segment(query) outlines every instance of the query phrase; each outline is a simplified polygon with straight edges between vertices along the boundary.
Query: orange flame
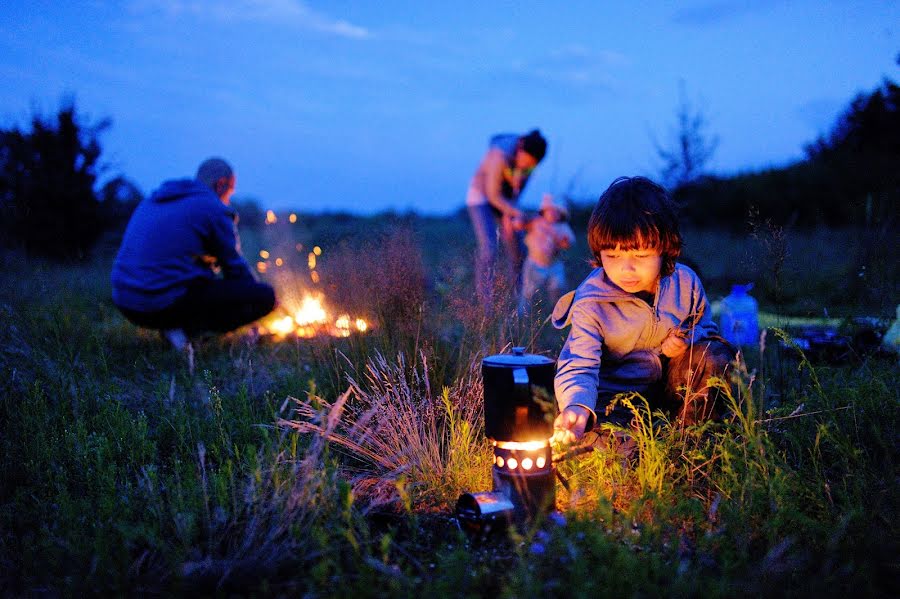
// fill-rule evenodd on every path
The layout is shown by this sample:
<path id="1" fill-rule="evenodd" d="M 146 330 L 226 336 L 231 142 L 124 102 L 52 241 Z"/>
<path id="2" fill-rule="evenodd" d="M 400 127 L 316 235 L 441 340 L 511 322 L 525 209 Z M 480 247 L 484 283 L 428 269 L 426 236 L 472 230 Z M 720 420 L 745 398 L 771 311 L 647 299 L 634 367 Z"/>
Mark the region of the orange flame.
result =
<path id="1" fill-rule="evenodd" d="M 291 315 L 281 316 L 271 316 L 263 322 L 263 329 L 276 336 L 281 338 L 291 335 L 303 338 L 308 338 L 323 334 L 338 337 L 349 337 L 353 332 L 354 326 L 357 332 L 362 333 L 369 329 L 369 324 L 362 318 L 352 318 L 348 313 L 341 314 L 332 321 L 325 307 L 321 296 L 306 295 L 303 299 L 299 308 Z"/>
<path id="2" fill-rule="evenodd" d="M 541 440 L 537 441 L 520 442 L 504 441 L 495 441 L 493 445 L 501 449 L 525 451 L 533 451 L 545 448 L 549 445 L 549 440 Z"/>

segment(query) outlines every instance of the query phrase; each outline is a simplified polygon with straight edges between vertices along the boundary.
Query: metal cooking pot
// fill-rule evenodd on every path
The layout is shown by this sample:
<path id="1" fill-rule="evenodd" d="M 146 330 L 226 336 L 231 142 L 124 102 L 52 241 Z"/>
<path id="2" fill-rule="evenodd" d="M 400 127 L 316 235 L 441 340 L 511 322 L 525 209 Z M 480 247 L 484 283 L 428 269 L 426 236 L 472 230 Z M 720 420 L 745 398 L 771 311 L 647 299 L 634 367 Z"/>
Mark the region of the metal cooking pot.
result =
<path id="1" fill-rule="evenodd" d="M 482 372 L 484 387 L 485 432 L 487 437 L 496 441 L 527 441 L 546 440 L 552 436 L 552 424 L 557 410 L 553 393 L 556 362 L 545 356 L 525 353 L 525 348 L 515 346 L 510 354 L 499 354 L 485 357 L 482 362 Z M 547 393 L 536 396 L 537 389 L 542 389 Z"/>

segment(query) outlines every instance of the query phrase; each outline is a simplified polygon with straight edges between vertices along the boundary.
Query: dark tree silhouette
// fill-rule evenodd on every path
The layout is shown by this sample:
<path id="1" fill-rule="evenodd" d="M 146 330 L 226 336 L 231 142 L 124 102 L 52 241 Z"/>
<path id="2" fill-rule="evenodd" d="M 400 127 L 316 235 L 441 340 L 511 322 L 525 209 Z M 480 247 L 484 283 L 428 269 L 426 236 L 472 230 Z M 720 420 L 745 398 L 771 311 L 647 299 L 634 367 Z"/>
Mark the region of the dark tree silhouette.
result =
<path id="1" fill-rule="evenodd" d="M 805 147 L 807 158 L 784 166 L 740 173 L 726 177 L 702 176 L 675 188 L 673 194 L 683 208 L 683 215 L 687 221 L 700 226 L 727 226 L 737 230 L 745 229 L 747 216 L 752 211 L 757 212 L 761 220 L 769 220 L 782 226 L 814 227 L 823 225 L 832 227 L 867 226 L 890 232 L 895 228 L 900 197 L 900 87 L 887 79 L 879 87 L 852 100 L 828 133 Z"/>
<path id="2" fill-rule="evenodd" d="M 101 152 L 98 135 L 111 125 L 108 119 L 92 125 L 80 121 L 73 101 L 66 101 L 54 119 L 46 119 L 38 115 L 32 116 L 31 131 L 23 132 L 17 128 L 0 131 L 0 214 L 5 243 L 25 247 L 28 251 L 60 259 L 85 258 L 104 228 L 94 187 L 100 166 L 98 162 Z"/>
<path id="3" fill-rule="evenodd" d="M 859 94 L 840 117 L 827 137 L 822 137 L 805 147 L 808 158 L 815 160 L 839 153 L 885 154 L 900 158 L 900 87 L 886 79 L 882 85 L 870 94 Z"/>
<path id="4" fill-rule="evenodd" d="M 107 228 L 117 229 L 124 227 L 134 210 L 144 197 L 140 189 L 129 179 L 121 175 L 110 180 L 103 185 L 100 191 L 101 211 L 103 224 Z"/>
<path id="5" fill-rule="evenodd" d="M 663 183 L 671 190 L 693 182 L 704 173 L 704 168 L 713 155 L 718 144 L 718 139 L 707 134 L 707 121 L 702 111 L 693 107 L 688 99 L 684 84 L 682 81 L 679 86 L 679 102 L 676 115 L 677 122 L 668 146 L 664 147 L 654 140 L 657 153 L 662 162 L 660 175 Z"/>

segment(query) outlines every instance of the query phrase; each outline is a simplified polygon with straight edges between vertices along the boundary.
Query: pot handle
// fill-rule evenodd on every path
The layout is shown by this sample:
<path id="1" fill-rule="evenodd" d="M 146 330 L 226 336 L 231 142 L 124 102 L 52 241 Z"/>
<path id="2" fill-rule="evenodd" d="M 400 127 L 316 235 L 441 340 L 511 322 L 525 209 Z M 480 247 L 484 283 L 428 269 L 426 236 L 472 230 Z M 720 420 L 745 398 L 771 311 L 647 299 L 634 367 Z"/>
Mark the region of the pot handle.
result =
<path id="1" fill-rule="evenodd" d="M 513 380 L 516 387 L 528 387 L 530 383 L 528 372 L 527 368 L 515 368 L 513 371 Z"/>

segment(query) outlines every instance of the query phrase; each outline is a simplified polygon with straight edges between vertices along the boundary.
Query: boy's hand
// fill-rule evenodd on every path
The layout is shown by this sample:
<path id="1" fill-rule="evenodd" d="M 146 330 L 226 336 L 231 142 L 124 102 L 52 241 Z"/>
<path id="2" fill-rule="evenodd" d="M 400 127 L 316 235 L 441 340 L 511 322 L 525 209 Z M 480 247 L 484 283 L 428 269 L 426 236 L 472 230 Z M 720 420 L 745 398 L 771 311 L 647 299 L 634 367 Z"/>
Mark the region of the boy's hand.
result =
<path id="1" fill-rule="evenodd" d="M 554 422 L 554 433 L 550 443 L 557 444 L 572 444 L 579 440 L 584 434 L 586 426 L 591 415 L 589 411 L 584 407 L 575 405 L 565 408 L 556 418 Z"/>
<path id="2" fill-rule="evenodd" d="M 682 338 L 677 329 L 673 328 L 662 342 L 661 347 L 662 354 L 670 358 L 675 358 L 683 354 L 686 350 L 688 346 L 687 342 Z"/>

